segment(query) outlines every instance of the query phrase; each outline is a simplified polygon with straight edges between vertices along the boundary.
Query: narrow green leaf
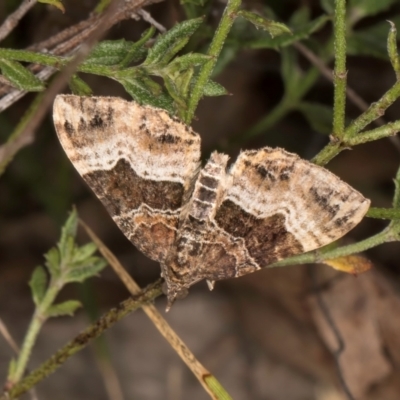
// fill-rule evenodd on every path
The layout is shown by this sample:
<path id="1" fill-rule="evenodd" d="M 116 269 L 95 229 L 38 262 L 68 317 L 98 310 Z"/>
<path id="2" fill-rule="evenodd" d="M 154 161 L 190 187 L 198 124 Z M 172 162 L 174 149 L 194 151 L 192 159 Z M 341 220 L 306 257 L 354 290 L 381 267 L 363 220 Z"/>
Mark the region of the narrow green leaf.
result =
<path id="1" fill-rule="evenodd" d="M 21 90 L 28 91 L 41 91 L 45 89 L 45 86 L 41 80 L 37 78 L 34 74 L 27 69 L 18 62 L 4 59 L 0 59 L 0 68 L 4 76 L 9 80 L 12 85 Z"/>
<path id="2" fill-rule="evenodd" d="M 352 15 L 356 15 L 357 17 L 356 22 L 363 18 L 367 16 L 372 16 L 384 11 L 388 10 L 394 3 L 398 2 L 398 0 L 349 0 L 349 6 Z"/>
<path id="3" fill-rule="evenodd" d="M 214 96 L 212 97 L 226 95 L 228 94 L 228 92 L 223 86 L 216 82 L 211 80 L 209 80 L 205 86 L 204 89 L 204 96 Z"/>
<path id="4" fill-rule="evenodd" d="M 74 263 L 81 262 L 92 256 L 96 251 L 97 250 L 97 246 L 92 242 L 90 242 L 76 249 L 74 253 L 71 261 Z"/>
<path id="5" fill-rule="evenodd" d="M 179 71 L 185 70 L 192 67 L 204 65 L 208 61 L 209 61 L 211 57 L 207 55 L 199 53 L 189 53 L 182 56 L 176 58 L 167 65 L 166 70 L 172 73 Z"/>
<path id="6" fill-rule="evenodd" d="M 153 90 L 149 87 L 149 83 L 147 80 L 136 78 L 125 77 L 118 80 L 123 86 L 125 90 L 129 93 L 134 100 L 141 104 L 147 104 L 156 107 L 162 108 L 170 112 L 174 111 L 173 110 L 173 103 L 172 98 L 168 96 L 162 92 L 162 88 L 160 86 L 159 94 L 155 95 Z M 154 85 L 156 83 L 153 81 Z"/>
<path id="7" fill-rule="evenodd" d="M 143 58 L 147 55 L 148 50 L 144 47 L 147 42 L 152 38 L 155 32 L 155 28 L 151 27 L 142 34 L 141 38 L 137 42 L 133 43 L 124 58 L 121 62 L 119 66 L 121 68 L 128 67 L 131 63 Z"/>
<path id="8" fill-rule="evenodd" d="M 296 51 L 292 48 L 287 48 L 282 49 L 281 54 L 281 70 L 282 76 L 284 83 L 286 96 L 290 96 L 294 98 L 298 98 L 298 88 L 302 78 L 303 73 L 302 72 L 298 65 L 297 55 Z"/>
<path id="9" fill-rule="evenodd" d="M 336 1 L 334 0 L 320 0 L 320 4 L 324 11 L 328 14 L 333 14 L 334 12 L 335 6 L 334 2 Z"/>
<path id="10" fill-rule="evenodd" d="M 46 312 L 46 316 L 49 317 L 69 316 L 73 316 L 76 310 L 82 306 L 81 302 L 74 300 L 69 300 L 62 303 L 56 304 L 51 306 Z"/>
<path id="11" fill-rule="evenodd" d="M 118 40 L 103 41 L 97 44 L 92 51 L 89 56 L 85 61 L 83 65 L 97 65 L 110 66 L 117 65 L 124 61 L 128 53 L 134 59 L 136 56 L 139 57 L 139 54 L 130 54 L 130 52 L 133 48 L 139 53 L 141 57 L 144 57 L 146 53 L 146 49 L 141 49 L 142 44 L 136 48 L 136 43 L 122 39 Z"/>
<path id="12" fill-rule="evenodd" d="M 400 166 L 399 168 L 394 181 L 395 185 L 395 191 L 393 199 L 393 208 L 398 209 L 400 209 Z"/>
<path id="13" fill-rule="evenodd" d="M 47 276 L 45 271 L 43 267 L 39 266 L 34 270 L 31 278 L 29 284 L 34 302 L 37 307 L 40 304 L 45 294 L 47 286 Z"/>
<path id="14" fill-rule="evenodd" d="M 397 47 L 397 32 L 396 27 L 394 23 L 390 21 L 387 21 L 390 23 L 391 27 L 388 36 L 387 44 L 389 57 L 391 63 L 393 68 L 396 75 L 397 80 L 399 80 L 400 78 L 400 60 Z"/>
<path id="15" fill-rule="evenodd" d="M 309 6 L 301 6 L 296 10 L 294 12 L 291 16 L 289 20 L 289 25 L 293 27 L 297 27 L 302 26 L 309 23 L 310 21 L 311 14 L 311 10 Z"/>
<path id="16" fill-rule="evenodd" d="M 81 96 L 88 96 L 92 95 L 92 90 L 89 85 L 78 76 L 78 75 L 74 74 L 71 78 L 69 82 L 69 86 L 73 94 Z"/>
<path id="17" fill-rule="evenodd" d="M 58 245 L 59 251 L 60 249 L 61 258 L 64 259 L 66 254 L 71 254 L 73 246 L 73 239 L 76 234 L 78 223 L 78 217 L 77 212 L 74 207 L 70 214 L 61 231 L 61 236 Z M 71 237 L 72 239 L 72 247 L 71 244 Z"/>
<path id="18" fill-rule="evenodd" d="M 273 37 L 278 36 L 284 34 L 290 34 L 291 31 L 285 24 L 274 21 L 267 19 L 260 15 L 249 11 L 242 10 L 238 12 L 238 14 L 253 24 L 256 28 L 260 28 L 266 31 Z"/>
<path id="19" fill-rule="evenodd" d="M 45 264 L 50 274 L 53 278 L 57 278 L 60 274 L 60 262 L 61 262 L 59 250 L 55 247 L 53 247 L 44 255 L 46 262 Z"/>
<path id="20" fill-rule="evenodd" d="M 180 108 L 186 109 L 186 101 L 184 94 L 180 89 L 175 80 L 171 79 L 167 74 L 164 78 L 164 83 L 167 90 L 170 96 L 173 98 Z"/>
<path id="21" fill-rule="evenodd" d="M 196 18 L 179 23 L 167 32 L 158 37 L 153 47 L 149 50 L 148 55 L 143 65 L 152 65 L 159 64 L 166 65 L 188 42 L 190 38 L 203 22 L 203 18 Z"/>
<path id="22" fill-rule="evenodd" d="M 322 15 L 314 20 L 302 26 L 297 27 L 292 30 L 292 34 L 288 34 L 288 33 L 272 38 L 268 35 L 265 34 L 258 37 L 250 40 L 246 43 L 247 47 L 254 48 L 268 48 L 279 49 L 290 45 L 296 42 L 307 38 L 320 29 L 332 18 L 326 15 Z"/>
<path id="23" fill-rule="evenodd" d="M 300 102 L 295 108 L 302 113 L 307 120 L 311 127 L 317 132 L 324 134 L 330 134 L 332 130 L 332 119 L 333 117 L 332 108 L 319 103 L 305 102 Z"/>
<path id="24" fill-rule="evenodd" d="M 347 44 L 347 53 L 351 55 L 364 55 L 376 57 L 386 61 L 387 59 L 387 44 L 388 27 L 386 21 L 382 21 L 365 28 L 356 30 L 348 37 Z M 390 19 L 396 26 L 400 26 L 400 16 L 396 15 Z M 397 33 L 397 39 L 400 39 L 398 31 Z"/>
<path id="25" fill-rule="evenodd" d="M 38 0 L 39 3 L 49 4 L 52 5 L 60 10 L 64 13 L 65 13 L 65 9 L 61 1 L 59 0 Z"/>
<path id="26" fill-rule="evenodd" d="M 64 282 L 66 283 L 77 282 L 81 283 L 85 280 L 96 275 L 107 265 L 106 261 L 97 257 L 92 257 L 85 262 L 82 266 L 69 269 L 67 273 L 65 274 L 65 278 Z"/>

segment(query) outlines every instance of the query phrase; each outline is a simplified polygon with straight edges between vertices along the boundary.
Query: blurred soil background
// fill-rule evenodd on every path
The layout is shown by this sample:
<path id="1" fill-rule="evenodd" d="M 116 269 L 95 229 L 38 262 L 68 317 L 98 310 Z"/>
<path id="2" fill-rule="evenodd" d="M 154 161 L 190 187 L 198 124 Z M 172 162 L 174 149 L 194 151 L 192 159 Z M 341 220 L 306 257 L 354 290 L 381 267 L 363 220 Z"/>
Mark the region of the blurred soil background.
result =
<path id="1" fill-rule="evenodd" d="M 266 270 L 235 280 L 218 282 L 213 292 L 209 292 L 204 281 L 192 287 L 188 297 L 176 303 L 166 318 L 198 358 L 221 382 L 235 400 L 347 400 L 340 381 L 342 375 L 356 400 L 398 400 L 400 396 L 400 350 L 399 243 L 380 245 L 366 253 L 375 268 L 356 278 L 321 265 L 298 266 Z M 43 263 L 43 254 L 58 241 L 60 227 L 74 203 L 80 215 L 116 255 L 136 281 L 144 286 L 159 278 L 159 266 L 138 252 L 118 229 L 102 206 L 75 171 L 59 145 L 49 114 L 31 144 L 20 151 L 0 179 L 0 317 L 20 344 L 34 309 L 28 282 L 35 266 Z M 142 312 L 138 311 L 124 319 L 106 333 L 100 348 L 91 346 L 73 357 L 55 373 L 37 386 L 38 399 L 81 399 L 198 400 L 209 398 L 200 385 Z M 328 142 L 328 137 L 314 130 L 302 113 L 292 112 L 269 129 L 250 139 L 244 135 L 278 103 L 283 94 L 280 53 L 273 50 L 243 49 L 216 78 L 233 95 L 201 100 L 193 127 L 201 135 L 204 159 L 216 148 L 235 158 L 240 149 L 279 146 L 310 159 Z M 60 297 L 81 299 L 86 306 L 72 318 L 54 318 L 44 325 L 30 363 L 32 370 L 90 323 L 90 315 L 99 315 L 129 296 L 127 290 L 111 270 L 107 268 L 99 276 L 82 285 L 69 285 Z M 390 207 L 394 189 L 393 179 L 399 166 L 400 154 L 392 140 L 383 139 L 341 153 L 327 167 L 372 200 L 374 207 Z M 78 1 L 64 0 L 65 14 L 50 6 L 38 4 L 24 17 L 13 33 L 2 42 L 2 47 L 21 49 L 45 39 L 86 18 L 97 3 L 93 0 Z M 395 76 L 388 60 L 366 55 L 348 57 L 348 84 L 368 103 L 374 102 L 395 83 Z M 0 115 L 0 141 L 5 142 L 34 97 L 30 93 Z M 290 1 L 266 1 L 283 22 L 301 7 L 308 8 L 313 19 L 323 13 L 318 0 Z M 178 2 L 168 0 L 147 9 L 156 20 L 168 28 L 185 18 Z M 109 31 L 106 38 L 136 40 L 149 24 L 131 19 L 119 23 Z M 381 230 L 387 222 L 367 218 L 340 242 L 345 245 L 366 238 Z M 82 75 L 98 95 L 129 97 L 117 83 L 91 75 Z M 321 75 L 305 99 L 330 106 L 333 98 L 333 84 Z M 400 2 L 396 2 L 385 11 L 361 20 L 359 30 L 400 16 Z M 5 340 L 0 336 L 0 377 L 5 380 L 8 363 L 13 354 Z M 327 312 L 339 331 L 345 347 L 337 366 L 335 352 L 340 345 L 326 320 Z M 0 23 L 19 5 L 19 1 L 2 0 L 0 4 Z M 208 23 L 215 26 L 224 8 L 224 2 L 214 2 Z M 400 107 L 398 100 L 383 117 L 388 121 L 399 119 Z M 323 42 L 332 35 L 329 22 L 312 39 Z M 246 9 L 262 10 L 265 4 L 254 0 L 243 3 Z M 346 114 L 351 121 L 361 112 L 349 101 Z M 311 65 L 299 55 L 299 68 L 308 69 Z M 164 315 L 165 299 L 157 299 L 157 304 Z M 81 232 L 79 240 L 82 244 L 89 239 Z M 387 46 L 383 37 L 381 46 Z"/>

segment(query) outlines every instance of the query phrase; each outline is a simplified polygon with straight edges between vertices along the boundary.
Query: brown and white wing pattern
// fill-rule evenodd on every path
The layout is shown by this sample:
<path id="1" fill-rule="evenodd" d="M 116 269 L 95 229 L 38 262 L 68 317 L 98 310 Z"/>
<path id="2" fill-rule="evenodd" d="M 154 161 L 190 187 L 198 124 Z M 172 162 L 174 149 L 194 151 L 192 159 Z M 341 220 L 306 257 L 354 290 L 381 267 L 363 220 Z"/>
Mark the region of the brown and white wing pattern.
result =
<path id="1" fill-rule="evenodd" d="M 58 95 L 54 103 L 53 118 L 59 139 L 67 155 L 83 178 L 102 202 L 123 233 L 145 254 L 153 260 L 162 261 L 166 256 L 174 244 L 180 214 L 191 193 L 200 165 L 200 138 L 191 128 L 172 118 L 163 110 L 140 105 L 117 98 L 105 97 L 82 97 L 71 95 Z"/>
<path id="2" fill-rule="evenodd" d="M 256 151 L 245 151 L 241 153 L 229 173 L 224 197 L 216 213 L 215 219 L 217 226 L 236 238 L 242 238 L 252 259 L 261 267 L 292 255 L 313 250 L 337 240 L 358 224 L 368 210 L 370 202 L 354 189 L 324 168 L 317 166 L 281 149 L 266 147 Z M 238 276 L 243 274 L 238 270 Z"/>
<path id="3" fill-rule="evenodd" d="M 281 149 L 265 148 L 260 150 L 242 152 L 230 170 L 226 172 L 227 156 L 215 152 L 200 173 L 177 234 L 176 246 L 163 265 L 164 274 L 169 290 L 169 303 L 197 281 L 204 279 L 212 282 L 216 280 L 242 276 L 289 256 L 312 250 L 332 242 L 351 230 L 362 218 L 368 210 L 369 200 L 328 171 Z"/>

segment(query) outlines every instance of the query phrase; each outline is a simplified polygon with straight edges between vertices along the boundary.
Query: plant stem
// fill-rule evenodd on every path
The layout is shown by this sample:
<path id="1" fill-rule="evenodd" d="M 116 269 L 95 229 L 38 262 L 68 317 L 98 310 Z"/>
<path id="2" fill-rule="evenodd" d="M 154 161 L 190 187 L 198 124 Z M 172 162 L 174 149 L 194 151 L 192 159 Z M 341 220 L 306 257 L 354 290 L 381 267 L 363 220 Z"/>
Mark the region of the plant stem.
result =
<path id="1" fill-rule="evenodd" d="M 46 312 L 53 303 L 60 289 L 59 285 L 56 283 L 50 285 L 40 304 L 36 308 L 32 318 L 25 337 L 18 357 L 13 375 L 8 378 L 11 385 L 18 383 L 21 379 L 26 369 L 27 365 L 32 349 L 36 342 L 37 337 L 41 329 L 47 318 L 46 316 Z"/>
<path id="2" fill-rule="evenodd" d="M 400 81 L 394 84 L 377 102 L 371 104 L 369 108 L 350 124 L 348 128 L 346 128 L 344 138 L 349 139 L 353 137 L 370 123 L 377 119 L 385 114 L 385 110 L 397 100 L 400 96 Z"/>
<path id="3" fill-rule="evenodd" d="M 333 125 L 332 137 L 341 138 L 344 136 L 345 122 L 346 89 L 347 78 L 346 63 L 346 0 L 335 0 L 334 36 L 335 65 L 333 78 L 334 84 L 334 102 Z"/>
<path id="4" fill-rule="evenodd" d="M 139 308 L 144 304 L 146 304 L 162 294 L 161 284 L 159 281 L 155 284 L 145 289 L 137 296 L 129 298 L 120 304 L 118 308 L 114 308 L 110 310 L 95 323 L 81 333 L 74 339 L 68 343 L 51 357 L 36 369 L 10 389 L 10 391 L 0 397 L 0 400 L 14 399 L 20 396 L 56 370 L 60 366 L 71 356 L 89 344 L 93 340 L 100 336 L 104 331 L 117 322 L 129 313 Z"/>
<path id="5" fill-rule="evenodd" d="M 236 12 L 238 11 L 241 4 L 241 0 L 229 0 L 223 14 L 219 25 L 216 31 L 207 53 L 208 55 L 212 57 L 201 69 L 193 88 L 188 105 L 188 109 L 185 116 L 185 122 L 189 125 L 193 118 L 198 104 L 203 94 L 204 87 L 209 80 L 225 41 L 236 17 Z"/>
<path id="6" fill-rule="evenodd" d="M 392 229 L 388 227 L 381 232 L 362 241 L 349 245 L 326 251 L 313 251 L 288 258 L 277 262 L 267 266 L 267 268 L 280 267 L 298 264 L 319 263 L 329 259 L 333 259 L 350 255 L 355 253 L 359 253 L 373 247 L 375 247 L 383 243 L 393 241 Z"/>
<path id="7" fill-rule="evenodd" d="M 322 149 L 311 161 L 312 162 L 316 164 L 321 166 L 325 165 L 338 154 L 344 149 L 340 146 L 340 143 L 335 143 L 331 142 Z"/>
<path id="8" fill-rule="evenodd" d="M 362 132 L 346 140 L 346 144 L 350 146 L 354 146 L 371 141 L 379 140 L 379 139 L 387 137 L 396 135 L 400 130 L 400 121 L 396 121 L 394 122 L 388 123 L 381 127 L 368 131 Z"/>
<path id="9" fill-rule="evenodd" d="M 388 219 L 392 220 L 399 219 L 400 219 L 400 209 L 394 208 L 383 208 L 371 207 L 368 211 L 366 215 L 366 216 L 371 218 Z"/>

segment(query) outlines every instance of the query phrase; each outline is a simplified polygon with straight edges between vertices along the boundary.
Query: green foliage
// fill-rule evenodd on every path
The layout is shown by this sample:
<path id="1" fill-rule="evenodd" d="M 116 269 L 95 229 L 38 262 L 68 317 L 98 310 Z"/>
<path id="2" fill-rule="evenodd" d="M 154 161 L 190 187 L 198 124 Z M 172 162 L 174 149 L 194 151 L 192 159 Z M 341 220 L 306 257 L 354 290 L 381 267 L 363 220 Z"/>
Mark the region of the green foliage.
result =
<path id="1" fill-rule="evenodd" d="M 276 36 L 279 36 L 283 34 L 291 34 L 291 31 L 285 24 L 274 21 L 267 19 L 260 15 L 253 12 L 246 11 L 241 9 L 238 14 L 253 24 L 256 28 L 260 28 L 264 30 L 270 34 L 272 38 Z"/>
<path id="2" fill-rule="evenodd" d="M 38 0 L 39 3 L 48 4 L 52 5 L 57 8 L 64 13 L 65 11 L 65 9 L 61 1 L 59 0 Z"/>
<path id="3" fill-rule="evenodd" d="M 43 267 L 39 266 L 37 267 L 36 267 L 32 275 L 31 279 L 29 283 L 31 290 L 33 299 L 36 306 L 38 306 L 42 301 L 44 297 L 46 291 L 47 283 L 47 278 L 46 273 Z"/>
<path id="4" fill-rule="evenodd" d="M 12 85 L 21 90 L 30 91 L 42 91 L 45 87 L 42 81 L 39 79 L 27 69 L 20 64 L 19 62 L 0 58 L 0 68 L 2 73 L 4 77 L 8 79 Z"/>

